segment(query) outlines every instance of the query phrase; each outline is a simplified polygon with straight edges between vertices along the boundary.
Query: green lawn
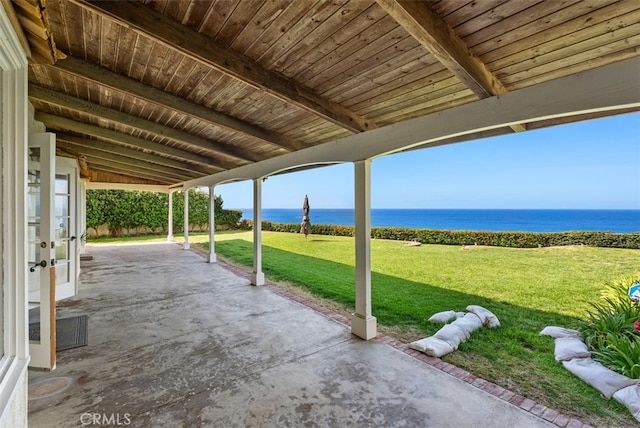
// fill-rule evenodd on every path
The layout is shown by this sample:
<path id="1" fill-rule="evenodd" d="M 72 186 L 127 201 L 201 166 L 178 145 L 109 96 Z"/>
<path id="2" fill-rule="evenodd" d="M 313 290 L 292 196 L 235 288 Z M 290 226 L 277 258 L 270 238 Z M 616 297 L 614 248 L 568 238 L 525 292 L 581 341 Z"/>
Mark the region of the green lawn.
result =
<path id="1" fill-rule="evenodd" d="M 596 391 L 571 375 L 553 359 L 553 339 L 538 334 L 548 324 L 575 328 L 577 319 L 584 315 L 589 303 L 599 299 L 600 291 L 608 281 L 631 275 L 640 276 L 640 251 L 634 250 L 575 247 L 520 249 L 488 247 L 470 247 L 467 251 L 455 246 L 424 245 L 419 247 L 409 247 L 398 241 L 372 240 L 372 307 L 379 324 L 391 328 L 407 341 L 433 334 L 441 326 L 427 321 L 433 313 L 451 309 L 463 312 L 468 304 L 485 306 L 497 315 L 503 325 L 495 330 L 484 328 L 478 331 L 456 351 L 442 359 L 594 426 L 638 426 L 626 409 L 613 400 L 607 401 Z M 263 232 L 263 270 L 269 279 L 297 284 L 315 295 L 336 301 L 350 311 L 354 305 L 354 238 L 311 235 L 307 242 L 298 234 Z M 223 232 L 216 234 L 216 252 L 240 265 L 252 266 L 252 232 Z M 190 241 L 207 248 L 208 235 L 191 235 Z"/>

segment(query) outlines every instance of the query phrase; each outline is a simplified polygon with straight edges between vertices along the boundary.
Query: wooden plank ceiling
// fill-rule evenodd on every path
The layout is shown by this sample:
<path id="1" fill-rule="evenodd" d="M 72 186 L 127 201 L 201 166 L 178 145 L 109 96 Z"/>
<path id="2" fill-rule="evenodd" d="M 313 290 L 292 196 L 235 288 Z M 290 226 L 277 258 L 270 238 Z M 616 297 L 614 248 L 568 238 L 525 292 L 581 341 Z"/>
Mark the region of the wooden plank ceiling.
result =
<path id="1" fill-rule="evenodd" d="M 640 2 L 624 0 L 445 0 L 429 2 L 389 0 L 285 0 L 184 0 L 132 2 L 59 0 L 2 0 L 6 9 L 10 4 L 30 46 L 29 95 L 39 121 L 58 135 L 57 153 L 82 159 L 84 175 L 91 180 L 112 183 L 172 184 L 255 162 L 373 129 L 640 55 Z M 517 124 L 505 133 L 527 130 L 527 124 Z"/>

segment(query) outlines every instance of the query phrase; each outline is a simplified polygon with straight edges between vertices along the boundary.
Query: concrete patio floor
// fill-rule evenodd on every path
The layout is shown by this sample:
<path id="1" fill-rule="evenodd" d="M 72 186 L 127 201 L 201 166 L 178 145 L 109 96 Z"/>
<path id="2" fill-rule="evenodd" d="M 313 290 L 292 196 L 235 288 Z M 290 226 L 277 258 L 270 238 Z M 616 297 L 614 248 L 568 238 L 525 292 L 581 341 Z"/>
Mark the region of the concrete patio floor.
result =
<path id="1" fill-rule="evenodd" d="M 454 376 L 437 369 L 378 339 L 363 341 L 351 335 L 348 327 L 306 306 L 282 296 L 267 287 L 256 287 L 221 264 L 207 264 L 202 256 L 173 244 L 89 246 L 93 261 L 83 262 L 79 296 L 59 303 L 58 317 L 85 314 L 89 315 L 89 345 L 59 353 L 56 371 L 29 373 L 29 427 L 67 427 L 109 425 L 148 427 L 290 427 L 308 426 L 333 427 L 545 427 L 557 426 Z"/>

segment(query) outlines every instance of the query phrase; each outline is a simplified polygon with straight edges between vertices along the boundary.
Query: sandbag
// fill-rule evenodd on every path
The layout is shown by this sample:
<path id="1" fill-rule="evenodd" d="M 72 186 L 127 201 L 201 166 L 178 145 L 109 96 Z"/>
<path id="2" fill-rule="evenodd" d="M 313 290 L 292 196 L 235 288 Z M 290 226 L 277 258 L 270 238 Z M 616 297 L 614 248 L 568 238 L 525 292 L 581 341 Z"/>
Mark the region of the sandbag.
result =
<path id="1" fill-rule="evenodd" d="M 628 378 L 607 368 L 606 367 L 590 358 L 576 358 L 571 360 L 562 362 L 565 368 L 576 376 L 602 393 L 606 398 L 610 398 L 613 394 L 622 389 L 637 384 L 639 380 Z M 559 341 L 564 339 L 555 339 Z"/>
<path id="2" fill-rule="evenodd" d="M 459 344 L 469 338 L 469 333 L 466 332 L 457 327 L 453 324 L 447 324 L 440 329 L 433 337 L 442 340 L 446 342 L 452 346 L 454 350 L 458 348 Z"/>
<path id="3" fill-rule="evenodd" d="M 492 312 L 488 310 L 483 307 L 475 305 L 469 305 L 466 309 L 470 312 L 478 316 L 482 321 L 482 323 L 490 328 L 495 328 L 500 326 L 499 320 Z"/>
<path id="4" fill-rule="evenodd" d="M 567 337 L 565 338 L 559 338 L 555 339 L 555 348 L 554 355 L 556 361 L 566 361 L 578 358 L 589 358 L 591 355 L 585 343 L 580 339 L 576 337 Z"/>
<path id="5" fill-rule="evenodd" d="M 640 421 L 640 385 L 632 385 L 619 390 L 613 394 L 613 398 L 627 407 L 628 409 L 637 420 Z"/>
<path id="6" fill-rule="evenodd" d="M 476 315 L 472 313 L 467 313 L 464 317 L 458 318 L 451 324 L 457 327 L 462 330 L 469 335 L 474 331 L 482 327 L 482 322 L 480 318 Z"/>
<path id="7" fill-rule="evenodd" d="M 550 336 L 554 338 L 560 338 L 575 337 L 580 338 L 582 337 L 579 331 L 555 326 L 546 326 L 540 333 L 540 335 L 545 335 Z"/>
<path id="8" fill-rule="evenodd" d="M 452 310 L 447 311 L 439 312 L 433 315 L 429 318 L 429 321 L 433 322 L 437 322 L 446 323 L 452 319 L 456 317 L 456 312 Z"/>
<path id="9" fill-rule="evenodd" d="M 424 353 L 430 356 L 436 357 L 440 357 L 454 351 L 454 348 L 448 343 L 444 341 L 434 337 L 429 337 L 413 342 L 408 345 L 411 349 L 414 349 Z"/>

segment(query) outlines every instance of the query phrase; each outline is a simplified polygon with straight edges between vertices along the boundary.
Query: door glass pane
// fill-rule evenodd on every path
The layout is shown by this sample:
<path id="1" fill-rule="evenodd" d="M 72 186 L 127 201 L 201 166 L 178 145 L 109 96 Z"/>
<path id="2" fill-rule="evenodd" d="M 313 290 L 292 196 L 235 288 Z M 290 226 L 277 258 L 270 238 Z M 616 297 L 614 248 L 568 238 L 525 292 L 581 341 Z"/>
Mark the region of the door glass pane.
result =
<path id="1" fill-rule="evenodd" d="M 56 263 L 55 268 L 56 285 L 59 284 L 63 284 L 67 282 L 69 282 L 69 274 L 68 265 L 67 261 L 62 263 Z"/>
<path id="2" fill-rule="evenodd" d="M 62 195 L 56 194 L 55 199 L 55 215 L 58 216 L 66 216 L 68 215 L 69 199 L 68 195 Z"/>
<path id="3" fill-rule="evenodd" d="M 55 219 L 55 235 L 56 239 L 59 239 L 68 238 L 68 217 L 58 217 L 58 215 Z"/>
<path id="4" fill-rule="evenodd" d="M 28 222 L 35 222 L 39 223 L 40 219 L 40 206 L 39 201 L 40 197 L 39 193 L 31 193 L 31 191 L 28 195 L 28 199 L 27 201 L 28 205 L 27 214 L 28 218 Z"/>
<path id="5" fill-rule="evenodd" d="M 69 256 L 69 228 L 70 220 L 69 216 L 70 198 L 70 179 L 68 174 L 56 174 L 55 179 L 55 241 L 56 271 L 56 284 L 63 284 L 69 281 L 69 268 L 68 264 Z"/>
<path id="6" fill-rule="evenodd" d="M 28 184 L 31 185 L 35 185 L 40 184 L 41 180 L 40 179 L 40 171 L 35 169 L 29 169 L 28 174 Z"/>
<path id="7" fill-rule="evenodd" d="M 56 263 L 60 263 L 59 262 L 68 260 L 68 240 L 58 240 L 60 241 L 56 241 L 55 248 L 56 259 Z"/>
<path id="8" fill-rule="evenodd" d="M 55 193 L 58 194 L 68 194 L 69 192 L 69 179 L 68 175 L 60 174 L 56 174 L 55 185 Z"/>
<path id="9" fill-rule="evenodd" d="M 31 266 L 32 264 L 40 262 L 40 251 L 41 249 L 39 241 L 35 241 L 37 242 L 30 242 L 28 248 L 29 253 L 28 256 L 28 262 Z"/>

